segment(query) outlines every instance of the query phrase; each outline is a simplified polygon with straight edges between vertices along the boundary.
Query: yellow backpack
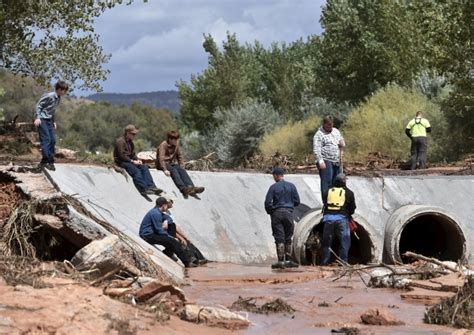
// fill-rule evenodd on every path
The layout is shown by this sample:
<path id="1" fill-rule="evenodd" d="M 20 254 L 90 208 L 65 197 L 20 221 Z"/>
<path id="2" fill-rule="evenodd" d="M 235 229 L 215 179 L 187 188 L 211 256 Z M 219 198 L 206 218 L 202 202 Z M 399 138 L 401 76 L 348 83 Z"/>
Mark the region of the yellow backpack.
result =
<path id="1" fill-rule="evenodd" d="M 341 210 L 343 206 L 345 203 L 345 189 L 341 187 L 334 187 L 328 190 L 327 205 L 329 210 Z"/>

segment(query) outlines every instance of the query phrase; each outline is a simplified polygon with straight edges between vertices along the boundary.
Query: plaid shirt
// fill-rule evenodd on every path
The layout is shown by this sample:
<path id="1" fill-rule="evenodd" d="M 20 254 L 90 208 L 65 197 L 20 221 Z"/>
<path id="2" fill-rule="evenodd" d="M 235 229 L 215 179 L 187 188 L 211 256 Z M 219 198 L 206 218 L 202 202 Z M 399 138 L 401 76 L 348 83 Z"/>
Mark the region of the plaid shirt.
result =
<path id="1" fill-rule="evenodd" d="M 36 108 L 35 117 L 42 119 L 50 119 L 54 121 L 55 112 L 56 108 L 59 104 L 61 99 L 55 92 L 51 92 L 42 96 L 42 97 L 38 102 Z"/>
<path id="2" fill-rule="evenodd" d="M 322 162 L 320 161 L 326 160 L 334 162 L 340 162 L 340 149 L 339 144 L 341 143 L 344 147 L 344 140 L 341 134 L 338 129 L 334 128 L 333 127 L 332 132 L 328 133 L 321 127 L 320 127 L 313 137 L 313 150 L 316 157 L 317 162 Z"/>

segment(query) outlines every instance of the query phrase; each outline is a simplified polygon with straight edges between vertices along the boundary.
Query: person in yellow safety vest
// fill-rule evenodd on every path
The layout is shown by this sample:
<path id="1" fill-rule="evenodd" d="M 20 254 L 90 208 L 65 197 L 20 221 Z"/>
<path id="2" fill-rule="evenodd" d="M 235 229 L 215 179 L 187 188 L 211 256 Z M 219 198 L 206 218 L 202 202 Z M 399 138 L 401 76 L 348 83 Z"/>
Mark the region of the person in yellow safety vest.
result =
<path id="1" fill-rule="evenodd" d="M 413 170 L 416 168 L 418 160 L 420 163 L 419 169 L 425 169 L 427 161 L 427 133 L 431 132 L 431 126 L 428 120 L 424 118 L 421 111 L 418 111 L 414 119 L 409 122 L 405 130 L 406 135 L 411 139 L 411 162 L 410 169 Z"/>

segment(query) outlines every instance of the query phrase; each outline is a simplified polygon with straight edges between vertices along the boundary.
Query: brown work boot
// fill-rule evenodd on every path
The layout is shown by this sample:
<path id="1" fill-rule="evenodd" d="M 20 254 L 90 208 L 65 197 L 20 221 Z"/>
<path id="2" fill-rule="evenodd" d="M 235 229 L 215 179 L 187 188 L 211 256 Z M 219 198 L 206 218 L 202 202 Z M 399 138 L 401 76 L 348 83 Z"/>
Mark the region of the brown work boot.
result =
<path id="1" fill-rule="evenodd" d="M 197 194 L 204 192 L 205 188 L 203 187 L 194 187 L 193 190 L 194 188 L 194 193 Z"/>
<path id="2" fill-rule="evenodd" d="M 192 186 L 188 186 L 184 188 L 183 187 L 182 193 L 185 198 L 189 195 L 192 194 L 193 194 L 194 188 Z"/>

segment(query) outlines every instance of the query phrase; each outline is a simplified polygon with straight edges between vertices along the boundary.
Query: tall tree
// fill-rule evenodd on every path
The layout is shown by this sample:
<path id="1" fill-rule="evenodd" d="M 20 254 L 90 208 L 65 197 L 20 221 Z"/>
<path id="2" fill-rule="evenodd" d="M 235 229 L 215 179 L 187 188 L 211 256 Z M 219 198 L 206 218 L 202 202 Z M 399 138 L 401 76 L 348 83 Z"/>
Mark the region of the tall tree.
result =
<path id="1" fill-rule="evenodd" d="M 0 67 L 6 68 L 17 74 L 33 76 L 39 81 L 45 83 L 53 78 L 66 80 L 72 83 L 81 81 L 79 87 L 100 90 L 99 82 L 105 79 L 108 71 L 102 68 L 102 64 L 106 63 L 109 58 L 98 44 L 98 35 L 94 33 L 93 23 L 95 18 L 99 16 L 103 11 L 123 2 L 120 0 L 99 0 L 95 1 L 73 0 L 22 1 L 12 0 L 0 0 Z"/>

